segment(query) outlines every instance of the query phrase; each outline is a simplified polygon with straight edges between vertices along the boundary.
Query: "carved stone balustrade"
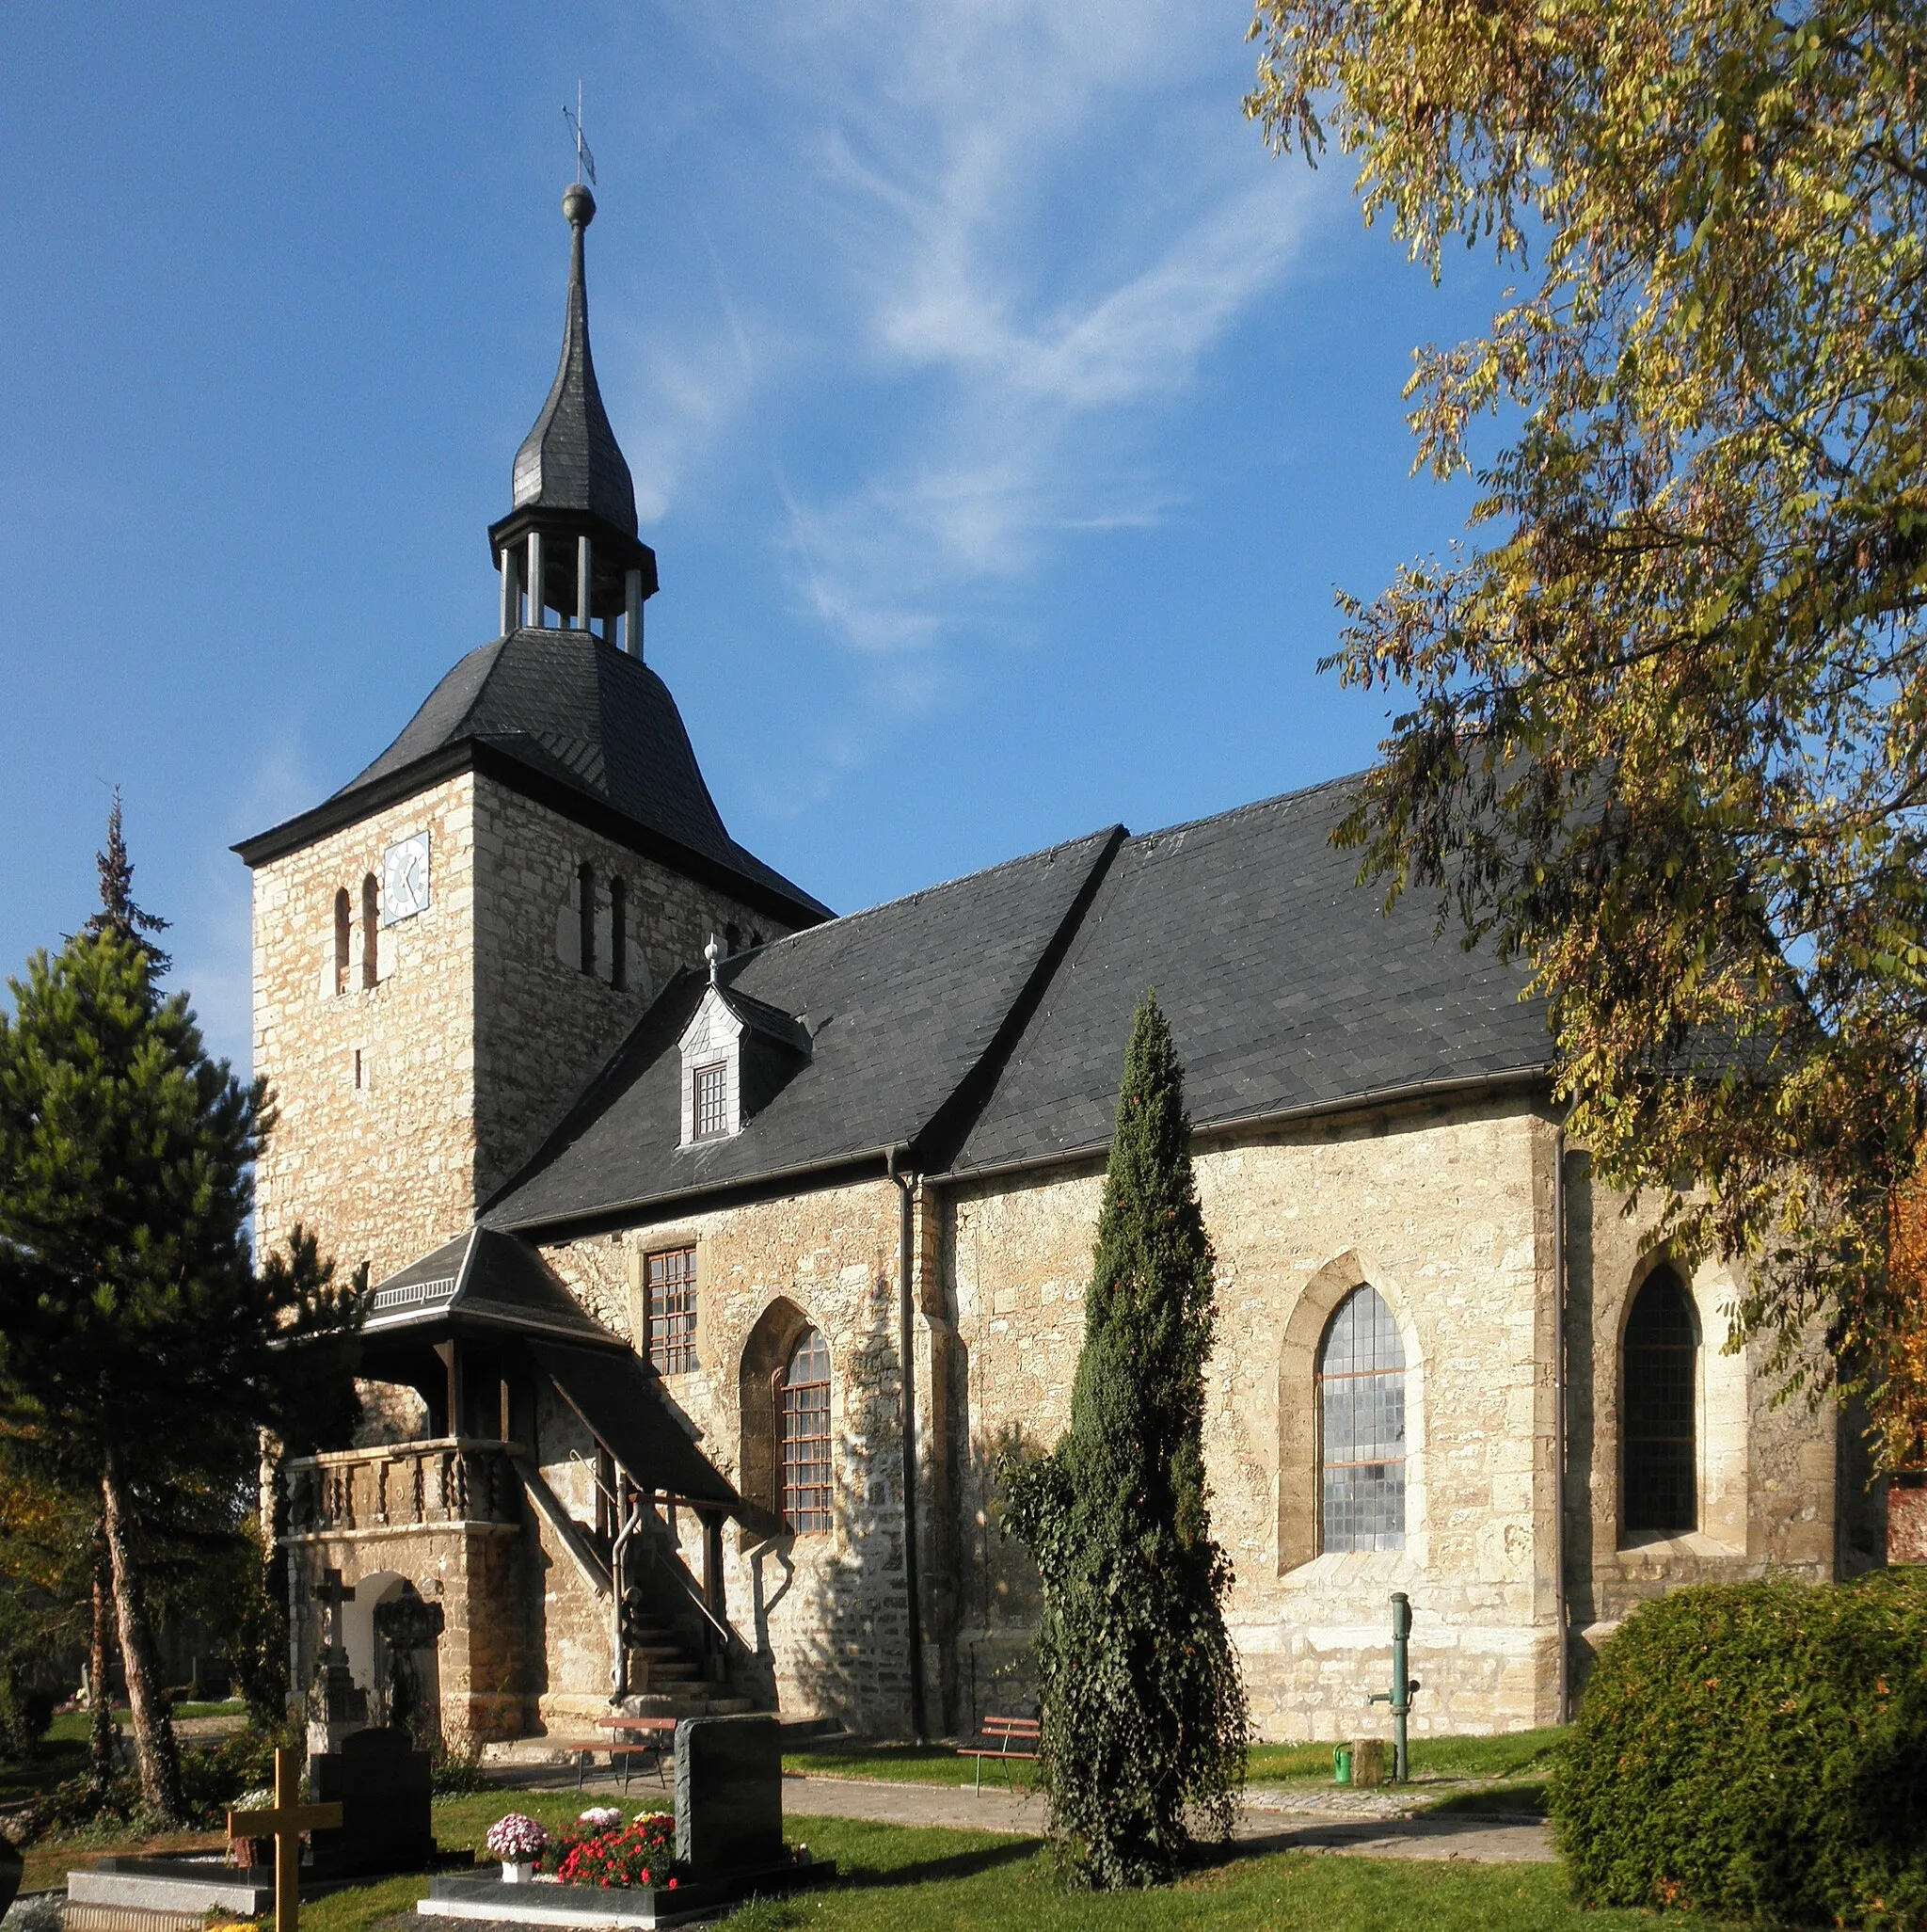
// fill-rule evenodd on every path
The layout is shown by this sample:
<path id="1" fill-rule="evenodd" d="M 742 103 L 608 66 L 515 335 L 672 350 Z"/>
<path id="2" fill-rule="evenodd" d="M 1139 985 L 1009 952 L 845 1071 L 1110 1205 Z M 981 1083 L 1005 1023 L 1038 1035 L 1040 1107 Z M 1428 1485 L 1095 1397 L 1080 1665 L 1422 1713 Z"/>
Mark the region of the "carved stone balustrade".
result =
<path id="1" fill-rule="evenodd" d="M 288 1508 L 286 1533 L 291 1540 L 408 1533 L 430 1527 L 520 1525 L 520 1485 L 510 1458 L 520 1453 L 517 1445 L 491 1439 L 444 1438 L 400 1443 L 288 1460 L 282 1471 Z"/>

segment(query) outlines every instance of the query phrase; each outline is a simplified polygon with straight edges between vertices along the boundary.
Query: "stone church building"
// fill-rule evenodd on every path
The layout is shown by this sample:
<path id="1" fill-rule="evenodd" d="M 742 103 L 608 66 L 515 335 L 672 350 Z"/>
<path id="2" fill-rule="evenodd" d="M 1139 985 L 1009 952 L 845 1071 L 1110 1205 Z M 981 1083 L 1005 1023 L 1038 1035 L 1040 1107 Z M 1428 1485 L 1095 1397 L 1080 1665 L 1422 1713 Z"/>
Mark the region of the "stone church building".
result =
<path id="1" fill-rule="evenodd" d="M 384 1632 L 414 1631 L 407 1658 L 450 1737 L 581 1736 L 615 1698 L 640 1713 L 756 1707 L 837 1717 L 861 1732 L 948 1734 L 1025 1704 L 1035 1575 L 999 1529 L 999 1458 L 1049 1445 L 1065 1424 L 1121 1061 L 1134 1007 L 1155 986 L 1186 1062 L 1200 1193 L 1219 1264 L 1207 1448 L 1216 1530 L 1236 1570 L 1230 1614 L 1259 1733 L 1276 1739 L 1358 1735 L 1389 1672 L 1389 1593 L 1410 1596 L 1419 1731 L 1497 1732 L 1557 1720 L 1602 1637 L 1640 1600 L 1686 1582 L 1864 1568 L 1865 1491 L 1833 1412 L 1781 1404 L 1752 1349 L 1727 1350 L 1728 1273 L 1679 1265 L 1567 1142 L 1548 1088 L 1545 1020 L 1514 970 L 1434 935 L 1429 906 L 1382 911 L 1330 841 L 1345 781 L 1144 835 L 1117 825 L 842 918 L 728 836 L 669 691 L 645 659 L 643 611 L 658 579 L 591 362 L 582 249 L 595 203 L 576 186 L 563 359 L 488 541 L 501 582 L 501 633 L 453 666 L 388 749 L 324 803 L 239 846 L 253 879 L 255 1059 L 280 1109 L 258 1183 L 263 1243 L 305 1221 L 345 1266 L 372 1264 L 365 1420 L 356 1441 L 280 1470 L 298 1682 L 316 1673 L 322 1579 L 340 1572 L 348 1664 L 378 1707 L 404 1671 Z"/>

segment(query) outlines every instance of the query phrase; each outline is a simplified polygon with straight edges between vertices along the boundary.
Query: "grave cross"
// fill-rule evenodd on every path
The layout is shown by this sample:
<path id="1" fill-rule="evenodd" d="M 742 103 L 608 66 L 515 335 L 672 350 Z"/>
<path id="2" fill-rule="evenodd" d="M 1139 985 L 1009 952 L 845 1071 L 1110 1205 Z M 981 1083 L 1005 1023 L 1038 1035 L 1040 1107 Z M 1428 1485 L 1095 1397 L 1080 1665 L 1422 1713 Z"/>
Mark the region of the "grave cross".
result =
<path id="1" fill-rule="evenodd" d="M 333 1568 L 324 1569 L 322 1582 L 314 1588 L 314 1599 L 323 1606 L 325 1646 L 330 1649 L 342 1649 L 341 1626 L 342 1608 L 348 1602 L 355 1601 L 356 1591 L 353 1586 L 343 1586 L 340 1570 Z"/>
<path id="2" fill-rule="evenodd" d="M 267 1811 L 228 1812 L 228 1828 L 231 1838 L 273 1836 L 275 1843 L 275 1898 L 276 1932 L 298 1932 L 299 1884 L 301 1835 L 304 1830 L 336 1828 L 342 1824 L 342 1809 L 340 1803 L 301 1805 L 298 1801 L 299 1773 L 295 1754 L 285 1748 L 276 1748 L 274 1805 Z"/>

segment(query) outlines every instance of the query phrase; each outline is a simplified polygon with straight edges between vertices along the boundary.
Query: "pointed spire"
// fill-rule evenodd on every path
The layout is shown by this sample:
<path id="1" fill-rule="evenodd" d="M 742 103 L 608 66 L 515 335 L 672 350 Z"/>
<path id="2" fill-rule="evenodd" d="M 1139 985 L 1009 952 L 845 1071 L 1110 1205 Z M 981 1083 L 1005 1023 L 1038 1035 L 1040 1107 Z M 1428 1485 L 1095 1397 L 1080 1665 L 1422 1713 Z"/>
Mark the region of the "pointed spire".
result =
<path id="1" fill-rule="evenodd" d="M 619 618 L 624 648 L 640 657 L 642 605 L 658 588 L 655 552 L 639 539 L 632 479 L 600 396 L 590 348 L 585 272 L 585 232 L 597 211 L 593 193 L 579 181 L 567 189 L 561 204 L 571 230 L 570 269 L 561 359 L 546 403 L 514 459 L 512 510 L 489 530 L 491 551 L 501 575 L 503 634 L 524 624 L 542 629 L 551 609 L 569 626 L 586 628 L 597 618 L 611 640 Z"/>
<path id="2" fill-rule="evenodd" d="M 571 262 L 563 347 L 557 373 L 542 412 L 515 457 L 512 500 L 517 509 L 534 507 L 585 511 L 633 538 L 637 526 L 632 478 L 610 423 L 596 378 L 590 347 L 585 275 L 585 232 L 597 209 L 588 187 L 575 183 L 563 198 L 563 210 L 571 226 Z"/>

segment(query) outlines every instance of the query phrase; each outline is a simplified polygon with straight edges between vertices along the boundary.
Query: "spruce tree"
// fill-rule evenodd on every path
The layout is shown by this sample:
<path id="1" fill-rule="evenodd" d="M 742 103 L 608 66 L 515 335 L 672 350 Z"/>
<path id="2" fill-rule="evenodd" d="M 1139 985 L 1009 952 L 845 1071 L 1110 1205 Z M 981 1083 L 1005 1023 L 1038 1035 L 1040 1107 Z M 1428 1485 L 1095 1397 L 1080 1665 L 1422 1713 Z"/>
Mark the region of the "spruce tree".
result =
<path id="1" fill-rule="evenodd" d="M 82 931 L 91 934 L 114 933 L 136 945 L 147 958 L 151 981 L 156 982 L 168 971 L 172 959 L 155 944 L 150 935 L 169 929 L 169 920 L 142 909 L 133 899 L 133 865 L 124 841 L 120 790 L 115 787 L 108 820 L 106 847 L 97 855 L 102 908 L 90 916 Z"/>
<path id="2" fill-rule="evenodd" d="M 1107 1173 L 1068 1431 L 1046 1459 L 1009 1465 L 1007 1527 L 1029 1547 L 1043 1578 L 1044 1610 L 1036 1647 L 1041 1703 L 1040 1774 L 1062 1865 L 1073 1880 L 1107 1890 L 1169 1878 L 1191 1846 L 1189 1813 L 1228 1833 L 1243 1778 L 1249 1711 L 1222 1611 L 1232 1569 L 1210 1534 L 1202 1440 L 1205 1365 L 1215 1327 L 1215 1263 L 1194 1188 L 1181 1065 L 1155 996 L 1147 994 L 1133 1023 Z"/>
<path id="3" fill-rule="evenodd" d="M 305 1238 L 257 1273 L 249 1247 L 250 1171 L 273 1118 L 262 1082 L 245 1083 L 207 1054 L 184 996 L 159 997 L 141 936 L 111 919 L 72 938 L 57 958 L 36 954 L 24 982 L 13 981 L 14 1014 L 0 1014 L 0 1423 L 15 1446 L 62 1489 L 89 1491 L 98 1506 L 144 1807 L 169 1819 L 183 1812 L 178 1759 L 159 1684 L 146 1578 L 186 1495 L 241 1493 L 258 1463 L 258 1431 L 311 1412 L 318 1386 L 345 1381 L 359 1298 L 335 1290 L 331 1269 Z M 319 1353 L 289 1346 L 326 1337 Z"/>

